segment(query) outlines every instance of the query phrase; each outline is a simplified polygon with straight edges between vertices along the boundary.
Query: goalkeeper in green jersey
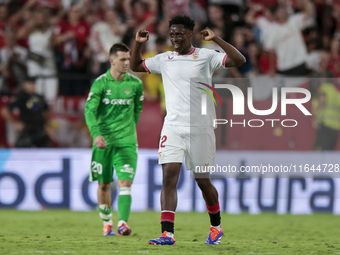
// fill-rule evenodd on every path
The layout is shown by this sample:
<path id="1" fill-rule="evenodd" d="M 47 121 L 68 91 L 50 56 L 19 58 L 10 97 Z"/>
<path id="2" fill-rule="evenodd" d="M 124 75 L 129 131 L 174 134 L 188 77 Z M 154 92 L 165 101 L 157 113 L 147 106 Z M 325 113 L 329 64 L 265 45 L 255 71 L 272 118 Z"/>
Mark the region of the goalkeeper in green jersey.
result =
<path id="1" fill-rule="evenodd" d="M 118 205 L 118 210 L 119 218 L 117 235 L 129 235 L 132 231 L 127 224 L 130 212 L 131 204 L 131 187 L 136 171 L 138 146 L 136 132 L 136 127 L 142 110 L 143 98 L 143 85 L 141 80 L 134 76 L 128 73 L 130 61 L 130 50 L 125 44 L 117 43 L 111 47 L 109 54 L 111 67 L 108 71 L 97 78 L 92 85 L 87 101 L 85 109 L 86 122 L 94 140 L 92 155 L 91 170 L 89 178 L 90 181 L 98 180 L 98 190 L 97 194 L 99 207 L 99 213 L 104 225 L 103 230 L 105 235 L 115 235 L 112 224 L 112 217 L 111 198 L 109 190 L 110 184 L 113 180 L 113 170 L 115 169 L 118 179 L 119 192 Z"/>

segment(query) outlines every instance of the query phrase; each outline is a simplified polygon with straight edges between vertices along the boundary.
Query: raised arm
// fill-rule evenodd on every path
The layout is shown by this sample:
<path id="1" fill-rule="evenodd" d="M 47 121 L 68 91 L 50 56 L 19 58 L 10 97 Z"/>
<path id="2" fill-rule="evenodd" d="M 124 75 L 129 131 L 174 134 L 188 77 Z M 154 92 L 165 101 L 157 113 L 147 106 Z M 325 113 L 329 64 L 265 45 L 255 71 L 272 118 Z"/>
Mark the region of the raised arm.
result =
<path id="1" fill-rule="evenodd" d="M 147 41 L 149 37 L 149 32 L 145 30 L 140 30 L 138 31 L 137 31 L 135 40 L 136 40 L 134 48 L 132 50 L 130 62 L 130 67 L 132 71 L 137 72 L 146 72 L 146 71 L 143 65 L 143 60 L 141 56 L 141 50 L 143 43 Z"/>
<path id="2" fill-rule="evenodd" d="M 313 8 L 311 3 L 310 0 L 303 0 L 304 10 L 305 18 L 308 18 L 312 16 L 313 14 Z"/>
<path id="3" fill-rule="evenodd" d="M 263 9 L 264 8 L 260 5 L 256 4 L 252 4 L 251 6 L 250 4 L 250 8 L 249 10 L 245 16 L 245 22 L 251 25 L 255 25 L 256 24 L 256 20 L 255 16 L 256 12 L 262 11 Z"/>
<path id="4" fill-rule="evenodd" d="M 26 1 L 26 2 L 21 9 L 20 9 L 9 17 L 9 22 L 12 26 L 16 26 L 17 24 L 21 19 L 26 11 L 30 10 L 30 8 L 34 6 L 37 1 L 38 0 L 28 0 L 30 1 Z"/>
<path id="5" fill-rule="evenodd" d="M 228 56 L 225 61 L 224 65 L 226 66 L 224 67 L 239 67 L 245 64 L 246 60 L 244 56 L 234 47 L 219 37 L 214 34 L 210 28 L 205 28 L 205 29 L 201 31 L 202 36 L 205 41 L 213 41 L 223 49 Z"/>

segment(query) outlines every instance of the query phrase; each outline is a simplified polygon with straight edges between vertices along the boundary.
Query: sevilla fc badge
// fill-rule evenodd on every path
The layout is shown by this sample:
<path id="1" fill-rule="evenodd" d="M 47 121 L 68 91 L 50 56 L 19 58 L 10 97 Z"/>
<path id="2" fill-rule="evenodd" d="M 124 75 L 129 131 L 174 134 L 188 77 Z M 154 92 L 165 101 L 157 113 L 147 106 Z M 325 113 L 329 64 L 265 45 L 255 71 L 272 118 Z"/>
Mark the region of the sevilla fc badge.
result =
<path id="1" fill-rule="evenodd" d="M 194 60 L 197 60 L 199 56 L 199 53 L 194 54 L 192 55 Z"/>

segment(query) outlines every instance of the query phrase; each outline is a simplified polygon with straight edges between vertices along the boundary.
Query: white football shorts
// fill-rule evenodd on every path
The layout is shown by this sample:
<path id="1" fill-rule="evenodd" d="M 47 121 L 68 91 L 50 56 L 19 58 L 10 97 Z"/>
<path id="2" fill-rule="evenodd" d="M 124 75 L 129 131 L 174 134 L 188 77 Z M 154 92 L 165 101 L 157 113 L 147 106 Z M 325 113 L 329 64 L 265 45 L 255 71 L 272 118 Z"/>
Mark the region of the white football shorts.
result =
<path id="1" fill-rule="evenodd" d="M 192 127 L 182 126 L 164 125 L 161 134 L 158 153 L 159 157 L 159 164 L 172 163 L 182 163 L 185 156 L 186 169 L 190 170 L 194 170 L 198 167 L 211 166 L 214 164 L 216 149 L 215 133 L 213 127 Z"/>

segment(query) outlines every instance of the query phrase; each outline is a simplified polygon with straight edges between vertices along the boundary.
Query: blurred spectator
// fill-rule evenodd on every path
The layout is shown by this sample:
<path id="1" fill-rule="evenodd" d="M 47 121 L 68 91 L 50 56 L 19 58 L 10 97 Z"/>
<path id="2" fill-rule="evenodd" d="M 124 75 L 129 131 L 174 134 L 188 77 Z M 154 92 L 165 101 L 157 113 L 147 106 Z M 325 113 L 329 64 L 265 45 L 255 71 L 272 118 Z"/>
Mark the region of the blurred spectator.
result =
<path id="1" fill-rule="evenodd" d="M 242 9 L 243 11 L 244 5 L 244 1 L 242 0 L 208 0 L 208 3 L 211 5 L 220 5 L 224 10 L 226 14 L 231 14 L 232 19 L 235 23 L 236 22 L 239 20 Z"/>
<path id="2" fill-rule="evenodd" d="M 62 0 L 56 0 L 57 2 L 57 4 L 55 8 L 51 9 L 51 12 L 50 23 L 53 28 L 55 28 L 63 18 L 65 14 L 65 9 L 63 5 Z"/>
<path id="3" fill-rule="evenodd" d="M 156 39 L 155 31 L 155 27 L 157 14 L 157 2 L 153 0 L 146 1 L 140 0 L 134 0 L 131 2 L 132 8 L 132 16 L 134 19 L 136 23 L 137 27 L 136 27 L 134 32 L 143 29 L 147 30 L 149 33 L 149 38 L 147 46 L 146 46 L 148 50 L 150 50 L 154 48 L 154 43 Z"/>
<path id="4" fill-rule="evenodd" d="M 332 37 L 336 29 L 336 22 L 335 7 L 337 0 L 336 1 L 330 0 L 324 1 L 326 0 L 314 0 L 316 9 L 316 23 L 319 30 L 323 34 L 327 35 L 331 37 Z"/>
<path id="5" fill-rule="evenodd" d="M 4 37 L 5 45 L 0 51 L 0 71 L 3 78 L 2 85 L 0 88 L 2 94 L 12 94 L 18 92 L 18 85 L 26 76 L 26 66 L 27 50 L 21 46 L 17 45 L 15 34 L 14 32 L 9 30 L 10 31 L 6 31 Z"/>
<path id="6" fill-rule="evenodd" d="M 248 77 L 252 75 L 257 75 L 260 73 L 259 64 L 259 60 L 261 52 L 261 50 L 258 44 L 254 43 L 250 43 L 248 46 L 248 50 L 247 51 L 249 58 L 249 62 L 251 66 L 251 68 L 248 73 L 247 75 Z"/>
<path id="7" fill-rule="evenodd" d="M 332 43 L 331 44 L 331 48 L 328 63 L 327 69 L 331 72 L 333 77 L 338 78 L 340 77 L 340 44 L 339 39 L 333 39 Z"/>
<path id="8" fill-rule="evenodd" d="M 32 19 L 34 19 L 33 14 L 33 9 L 36 4 L 39 0 L 27 0 L 20 9 L 9 17 L 9 25 L 11 29 L 18 30 L 28 22 L 32 22 Z M 27 37 L 23 37 L 25 38 L 19 38 L 18 43 L 19 45 L 24 47 L 26 48 L 28 47 L 27 42 Z"/>
<path id="9" fill-rule="evenodd" d="M 169 19 L 169 20 L 173 17 L 177 15 L 189 15 L 189 2 L 192 2 L 188 0 L 162 0 L 162 8 L 164 13 L 163 14 L 164 18 Z"/>
<path id="10" fill-rule="evenodd" d="M 56 43 L 60 45 L 57 52 L 60 75 L 70 77 L 68 78 L 60 78 L 60 91 L 62 95 L 84 95 L 89 85 L 89 81 L 80 79 L 79 74 L 86 74 L 87 63 L 90 53 L 87 43 L 87 39 L 89 34 L 89 27 L 81 18 L 80 7 L 77 5 L 72 5 L 70 8 L 67 19 L 60 22 L 55 29 L 56 39 Z"/>
<path id="11" fill-rule="evenodd" d="M 187 2 L 189 2 L 189 12 L 188 16 L 190 16 L 196 23 L 203 24 L 207 22 L 207 15 L 206 11 L 207 7 L 207 4 L 205 0 L 192 0 Z"/>
<path id="12" fill-rule="evenodd" d="M 161 37 L 166 39 L 167 45 L 167 50 L 171 51 L 172 49 L 173 51 L 173 47 L 170 40 L 169 31 L 169 20 L 168 20 L 164 18 L 164 19 L 158 21 L 157 25 L 156 26 L 156 33 L 158 37 Z M 199 35 L 201 30 L 198 26 L 197 26 L 195 26 L 194 34 L 199 31 Z M 200 35 L 200 37 L 201 38 L 202 36 Z M 195 46 L 199 47 L 196 45 L 195 45 Z M 203 39 L 199 39 L 201 40 Z"/>
<path id="13" fill-rule="evenodd" d="M 45 130 L 45 125 L 47 125 L 49 121 L 49 111 L 48 106 L 43 97 L 35 93 L 35 81 L 32 79 L 27 79 L 23 85 L 23 90 L 16 96 L 15 100 L 3 108 L 1 112 L 4 119 L 8 122 L 14 125 L 15 129 L 19 132 L 19 136 L 14 146 L 20 148 L 37 147 L 50 147 L 51 145 L 49 138 Z M 20 115 L 20 120 L 16 120 L 11 114 L 16 111 L 19 111 Z"/>
<path id="14" fill-rule="evenodd" d="M 314 150 L 334 150 L 336 146 L 338 138 L 340 127 L 340 89 L 339 85 L 335 85 L 330 81 L 333 79 L 328 79 L 328 82 L 324 82 L 320 87 L 317 95 L 317 99 L 313 101 L 313 117 L 314 125 L 317 129 L 316 137 L 315 139 Z"/>
<path id="15" fill-rule="evenodd" d="M 335 36 L 336 38 L 340 38 L 340 2 L 334 2 L 333 7 L 334 7 L 333 9 L 333 13 L 332 13 L 335 19 L 336 23 L 336 27 Z"/>
<path id="16" fill-rule="evenodd" d="M 104 20 L 104 18 L 106 10 L 108 10 L 108 4 L 106 0 L 82 0 L 84 1 L 80 1 L 79 3 L 81 6 L 83 14 L 85 18 L 89 14 L 95 14 L 93 15 L 100 20 L 97 20 L 95 21 Z"/>
<path id="17" fill-rule="evenodd" d="M 220 37 L 226 41 L 229 42 L 231 41 L 231 36 L 233 32 L 234 26 L 234 22 L 228 21 L 225 17 L 224 9 L 220 6 L 215 4 L 213 5 L 208 6 L 208 22 L 202 25 L 202 30 L 206 27 L 212 28 L 216 27 L 220 29 L 221 32 L 222 30 L 222 34 Z"/>
<path id="18" fill-rule="evenodd" d="M 207 48 L 211 47 L 209 48 L 215 47 L 216 49 L 216 45 L 218 48 L 219 46 L 211 41 L 204 41 L 201 34 L 202 28 L 203 27 L 198 24 L 196 24 L 194 28 L 193 34 L 192 45 L 195 47 L 201 47 L 203 43 Z M 222 35 L 223 33 L 223 31 L 221 31 L 217 28 L 211 28 L 215 34 Z M 170 38 L 168 38 L 168 46 L 170 46 L 171 47 L 168 47 L 170 51 L 173 51 L 173 47 L 171 43 Z M 167 29 L 168 35 L 169 33 Z M 219 71 L 218 69 L 217 71 Z M 169 44 L 170 42 L 170 45 Z"/>
<path id="19" fill-rule="evenodd" d="M 312 73 L 311 75 L 315 77 L 315 76 L 319 76 L 321 71 L 321 63 L 323 55 L 323 51 L 321 49 L 321 39 L 318 31 L 315 27 L 310 29 L 306 29 L 305 34 L 306 45 L 308 54 L 307 57 L 306 61 L 307 67 Z"/>
<path id="20" fill-rule="evenodd" d="M 274 19 L 274 16 L 270 10 L 262 5 L 258 4 L 252 4 L 248 6 L 251 7 L 250 8 L 245 17 L 245 22 L 248 24 L 253 26 L 254 39 L 259 46 L 263 47 L 264 43 L 268 41 L 270 36 L 274 32 L 277 25 Z M 256 68 L 258 72 L 264 74 L 268 74 L 270 69 L 270 54 L 266 51 L 262 51 L 259 56 L 257 60 L 257 68 Z M 276 64 L 276 59 L 274 61 Z"/>
<path id="21" fill-rule="evenodd" d="M 122 36 L 125 28 L 122 24 L 117 16 L 116 12 L 113 10 L 107 10 L 105 14 L 105 21 L 100 21 L 94 24 L 91 30 L 89 40 L 89 44 L 91 48 L 93 57 L 92 67 L 92 71 L 95 76 L 99 74 L 104 73 L 110 68 L 109 57 L 109 51 L 112 44 L 117 43 L 122 41 Z"/>
<path id="22" fill-rule="evenodd" d="M 18 84 L 26 75 L 26 63 L 29 76 L 38 78 L 35 87 L 38 94 L 43 93 L 48 100 L 55 98 L 58 92 L 58 81 L 61 81 L 60 90 L 61 95 L 85 95 L 90 79 L 107 69 L 108 58 L 107 54 L 108 48 L 112 43 L 122 41 L 131 47 L 137 29 L 147 29 L 150 33 L 150 39 L 143 50 L 145 57 L 173 49 L 169 39 L 169 19 L 176 14 L 189 14 L 196 22 L 193 38 L 193 46 L 222 50 L 213 42 L 202 42 L 201 29 L 208 26 L 219 36 L 230 42 L 245 55 L 248 63 L 240 68 L 222 69 L 214 73 L 214 77 L 227 77 L 252 78 L 254 74 L 259 77 L 259 83 L 263 83 L 263 91 L 259 90 L 260 100 L 270 98 L 271 83 L 274 79 L 266 77 L 266 73 L 274 76 L 276 72 L 286 75 L 305 75 L 309 70 L 313 72 L 313 77 L 328 76 L 340 77 L 340 56 L 339 52 L 340 26 L 340 1 L 333 0 L 199 0 L 45 0 L 13 0 L 0 5 L 0 93 L 5 94 L 14 94 L 18 89 Z M 80 133 L 86 133 L 82 122 L 73 123 L 64 118 L 66 128 L 59 128 L 59 145 L 68 147 L 82 139 Z M 160 78 L 148 76 L 145 79 L 145 97 L 148 102 L 162 102 L 162 82 Z M 321 90 L 319 81 L 315 81 L 308 84 L 310 90 L 325 96 L 324 87 L 329 83 L 338 88 L 330 82 L 323 81 Z M 236 85 L 245 90 L 249 85 L 245 79 L 237 79 Z M 301 35 L 301 30 L 310 25 L 309 15 L 316 24 Z M 315 8 L 316 19 L 310 12 L 309 1 Z M 244 3 L 249 6 L 249 10 L 244 17 Z M 82 140 L 80 146 L 87 146 L 88 141 Z M 253 26 L 250 30 L 244 23 Z M 279 7 L 273 12 L 276 3 Z M 65 136 L 65 131 L 69 133 L 69 137 Z M 59 71 L 57 75 L 56 63 Z"/>
<path id="23" fill-rule="evenodd" d="M 50 23 L 51 18 L 50 13 L 50 9 L 46 7 L 40 7 L 34 11 L 34 16 L 18 31 L 17 38 L 23 38 L 28 37 L 28 43 L 29 49 L 27 67 L 28 76 L 37 78 L 36 83 L 36 93 L 43 95 L 50 102 L 54 100 L 58 93 L 58 86 L 57 71 L 55 63 L 55 59 L 53 50 L 55 41 L 52 27 Z"/>
<path id="24" fill-rule="evenodd" d="M 232 45 L 241 52 L 246 59 L 246 63 L 243 66 L 239 67 L 234 67 L 230 68 L 230 73 L 233 78 L 242 78 L 249 77 L 249 72 L 251 72 L 253 67 L 250 61 L 249 60 L 249 55 L 246 47 L 244 30 L 242 28 L 234 29 L 234 33 L 232 41 Z"/>
<path id="25" fill-rule="evenodd" d="M 132 15 L 136 22 L 137 26 L 136 30 L 145 29 L 151 34 L 155 34 L 155 27 L 157 6 L 155 1 L 150 1 L 134 0 L 131 2 L 132 8 Z"/>
<path id="26" fill-rule="evenodd" d="M 250 8 L 245 17 L 245 22 L 253 26 L 253 29 L 257 38 L 257 40 L 262 46 L 264 42 L 268 40 L 271 34 L 274 33 L 276 25 L 273 15 L 269 9 L 265 8 L 261 5 L 257 5 L 253 4 L 255 5 L 250 5 Z M 259 16 L 256 15 L 260 13 L 264 14 Z"/>
<path id="27" fill-rule="evenodd" d="M 265 46 L 271 53 L 271 68 L 270 72 L 273 77 L 275 74 L 275 52 L 277 56 L 277 71 L 279 74 L 291 76 L 302 76 L 307 74 L 306 62 L 307 54 L 306 46 L 300 31 L 307 26 L 307 20 L 312 14 L 312 7 L 309 0 L 304 0 L 304 12 L 295 14 L 289 16 L 286 7 L 280 5 L 275 12 L 275 17 L 277 25 L 269 37 L 268 41 L 265 42 Z"/>
<path id="28" fill-rule="evenodd" d="M 7 5 L 3 4 L 0 4 L 0 47 L 1 49 L 4 45 L 4 33 L 7 25 L 8 26 L 7 22 L 8 20 L 8 10 Z"/>
<path id="29" fill-rule="evenodd" d="M 126 28 L 125 32 L 123 36 L 122 42 L 128 46 L 130 48 L 134 47 L 135 30 L 136 22 L 132 17 L 128 17 L 126 20 L 125 25 L 126 23 Z"/>
<path id="30" fill-rule="evenodd" d="M 265 8 L 269 8 L 274 7 L 278 4 L 278 0 L 249 0 L 248 2 L 252 3 L 250 4 L 255 4 L 264 6 Z"/>

